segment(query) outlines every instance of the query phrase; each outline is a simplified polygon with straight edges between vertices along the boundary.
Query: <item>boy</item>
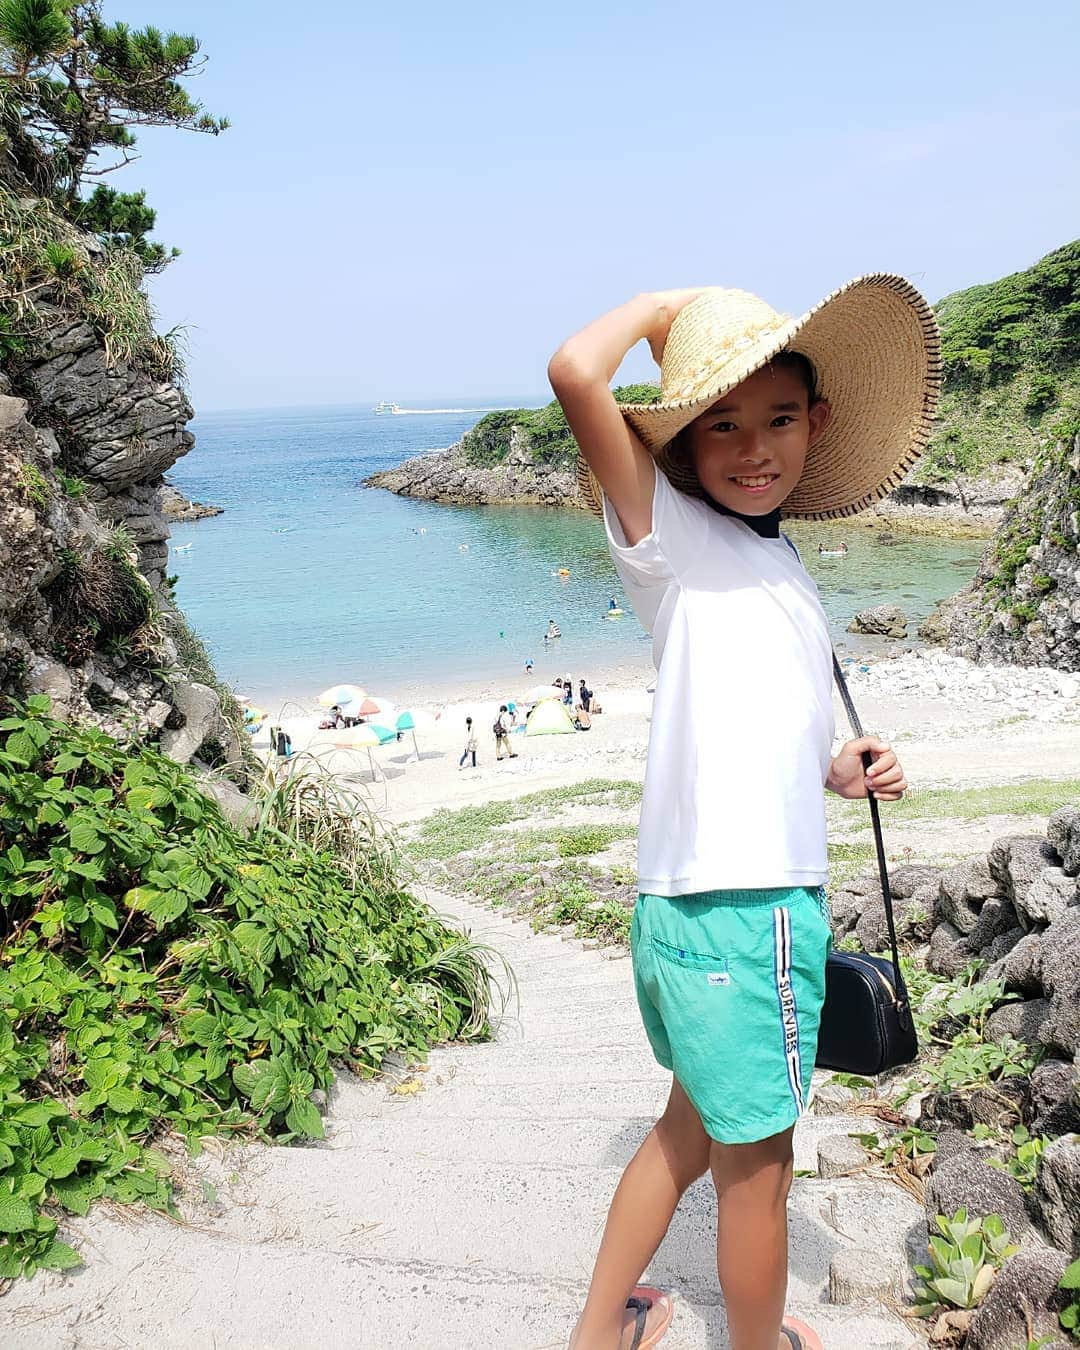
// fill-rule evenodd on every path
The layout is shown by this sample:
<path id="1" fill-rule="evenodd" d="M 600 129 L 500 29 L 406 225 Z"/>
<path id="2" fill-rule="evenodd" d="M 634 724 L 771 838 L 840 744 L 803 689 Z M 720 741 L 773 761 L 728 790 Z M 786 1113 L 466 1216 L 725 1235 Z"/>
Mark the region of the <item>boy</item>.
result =
<path id="1" fill-rule="evenodd" d="M 671 1298 L 638 1283 L 689 1184 L 710 1170 L 718 1196 L 717 1264 L 733 1350 L 821 1350 L 812 1329 L 783 1315 L 787 1274 L 786 1205 L 792 1170 L 792 1133 L 813 1069 L 830 938 L 823 888 L 827 877 L 823 786 L 843 796 L 898 800 L 907 786 L 893 751 L 872 736 L 849 742 L 832 758 L 831 645 L 816 589 L 779 528 L 780 513 L 819 519 L 848 515 L 886 494 L 918 456 L 928 436 L 939 380 L 936 327 L 926 302 L 901 278 L 879 275 L 854 281 L 798 321 L 787 319 L 745 292 L 714 289 L 644 294 L 597 320 L 562 346 L 548 367 L 551 382 L 580 448 L 582 488 L 604 520 L 611 552 L 630 602 L 653 638 L 658 675 L 639 832 L 639 893 L 631 938 L 638 1003 L 655 1056 L 674 1075 L 667 1108 L 623 1174 L 613 1200 L 585 1306 L 571 1338 L 572 1350 L 648 1350 L 672 1321 Z M 608 386 L 629 348 L 644 337 L 661 365 L 662 394 L 655 405 L 617 406 Z M 864 774 L 862 751 L 875 761 Z"/>

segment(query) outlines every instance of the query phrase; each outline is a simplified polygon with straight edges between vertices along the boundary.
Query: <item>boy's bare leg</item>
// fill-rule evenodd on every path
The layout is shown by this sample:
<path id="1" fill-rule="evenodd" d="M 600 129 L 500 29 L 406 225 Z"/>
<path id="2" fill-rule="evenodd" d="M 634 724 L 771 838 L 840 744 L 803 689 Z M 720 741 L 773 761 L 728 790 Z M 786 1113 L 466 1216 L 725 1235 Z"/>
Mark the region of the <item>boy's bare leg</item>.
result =
<path id="1" fill-rule="evenodd" d="M 680 1198 L 692 1182 L 707 1172 L 710 1162 L 710 1141 L 696 1112 L 679 1083 L 674 1080 L 667 1108 L 627 1167 L 614 1194 L 586 1303 L 570 1342 L 571 1350 L 617 1350 L 630 1344 L 634 1320 L 625 1303 L 667 1231 Z M 650 1328 L 665 1314 L 659 1309 L 650 1312 L 646 1327 Z"/>
<path id="2" fill-rule="evenodd" d="M 712 1142 L 710 1166 L 718 1194 L 717 1268 L 727 1313 L 731 1350 L 789 1350 L 787 1341 L 779 1339 L 786 1295 L 788 1243 L 787 1224 L 787 1199 L 793 1170 L 792 1128 L 759 1142 L 732 1146 Z"/>

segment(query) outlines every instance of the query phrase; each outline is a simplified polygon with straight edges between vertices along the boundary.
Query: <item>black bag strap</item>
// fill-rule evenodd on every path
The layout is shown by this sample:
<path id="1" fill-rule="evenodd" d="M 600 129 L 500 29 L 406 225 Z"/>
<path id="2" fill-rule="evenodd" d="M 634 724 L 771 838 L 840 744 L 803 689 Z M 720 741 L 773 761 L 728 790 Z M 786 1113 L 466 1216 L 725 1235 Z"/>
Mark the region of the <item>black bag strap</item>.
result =
<path id="1" fill-rule="evenodd" d="M 895 982 L 899 1005 L 908 1005 L 908 994 L 900 965 L 892 902 L 881 829 L 878 802 L 871 793 L 867 798 L 872 822 L 880 883 L 888 930 L 892 960 L 896 978 Z M 833 675 L 855 738 L 863 738 L 864 732 L 844 675 L 834 649 L 832 655 Z M 864 750 L 862 757 L 864 769 L 868 770 L 873 762 L 870 752 Z"/>

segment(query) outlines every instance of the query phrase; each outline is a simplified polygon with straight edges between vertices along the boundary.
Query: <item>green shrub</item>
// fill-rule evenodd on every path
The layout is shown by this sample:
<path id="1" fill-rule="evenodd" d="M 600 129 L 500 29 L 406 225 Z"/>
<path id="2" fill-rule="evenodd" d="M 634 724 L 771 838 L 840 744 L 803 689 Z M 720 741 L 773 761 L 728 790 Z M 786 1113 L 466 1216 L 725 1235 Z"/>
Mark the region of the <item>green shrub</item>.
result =
<path id="1" fill-rule="evenodd" d="M 323 1133 L 312 1091 L 329 1087 L 334 1063 L 373 1075 L 390 1051 L 421 1059 L 438 1040 L 486 1034 L 491 978 L 476 946 L 449 931 L 433 912 L 402 888 L 397 852 L 352 803 L 336 802 L 310 776 L 266 795 L 250 837 L 231 826 L 186 769 L 148 749 L 129 755 L 96 729 L 75 729 L 48 717 L 48 700 L 38 695 L 0 724 L 0 1279 L 79 1263 L 76 1253 L 56 1239 L 56 1206 L 81 1215 L 97 1197 L 170 1206 L 169 1163 L 151 1146 L 160 1135 L 175 1131 L 196 1148 L 201 1135 L 246 1133 L 285 1141 Z"/>

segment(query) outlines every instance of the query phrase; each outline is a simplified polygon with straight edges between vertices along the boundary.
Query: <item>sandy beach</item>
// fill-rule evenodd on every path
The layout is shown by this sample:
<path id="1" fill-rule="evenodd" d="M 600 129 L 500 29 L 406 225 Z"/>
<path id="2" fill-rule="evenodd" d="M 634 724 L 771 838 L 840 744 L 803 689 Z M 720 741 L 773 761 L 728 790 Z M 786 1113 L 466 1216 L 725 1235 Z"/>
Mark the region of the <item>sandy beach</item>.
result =
<path id="1" fill-rule="evenodd" d="M 418 758 L 410 735 L 371 750 L 374 776 L 366 752 L 335 748 L 336 733 L 317 729 L 322 713 L 313 702 L 304 709 L 291 699 L 265 705 L 270 715 L 252 742 L 260 754 L 269 756 L 269 725 L 282 725 L 294 744 L 291 772 L 309 771 L 317 765 L 354 785 L 389 824 L 402 824 L 441 808 L 506 798 L 597 777 L 640 781 L 644 774 L 652 701 L 648 688 L 656 676 L 650 662 L 590 673 L 590 685 L 603 711 L 594 717 L 592 731 L 563 735 L 525 736 L 520 720 L 510 739 L 518 758 L 497 762 L 491 726 L 502 700 L 520 699 L 538 682 L 524 675 L 503 689 L 490 680 L 397 704 L 425 708 L 438 717 L 431 729 L 417 733 Z M 1080 770 L 1080 683 L 1074 677 L 1039 669 L 979 667 L 931 649 L 908 649 L 897 654 L 848 666 L 852 693 L 866 729 L 895 743 L 914 791 L 934 787 L 970 787 L 1015 782 L 1034 777 L 1067 778 Z M 473 716 L 478 738 L 478 766 L 457 767 L 465 742 L 465 716 Z M 838 743 L 849 736 L 843 710 L 835 698 Z"/>

